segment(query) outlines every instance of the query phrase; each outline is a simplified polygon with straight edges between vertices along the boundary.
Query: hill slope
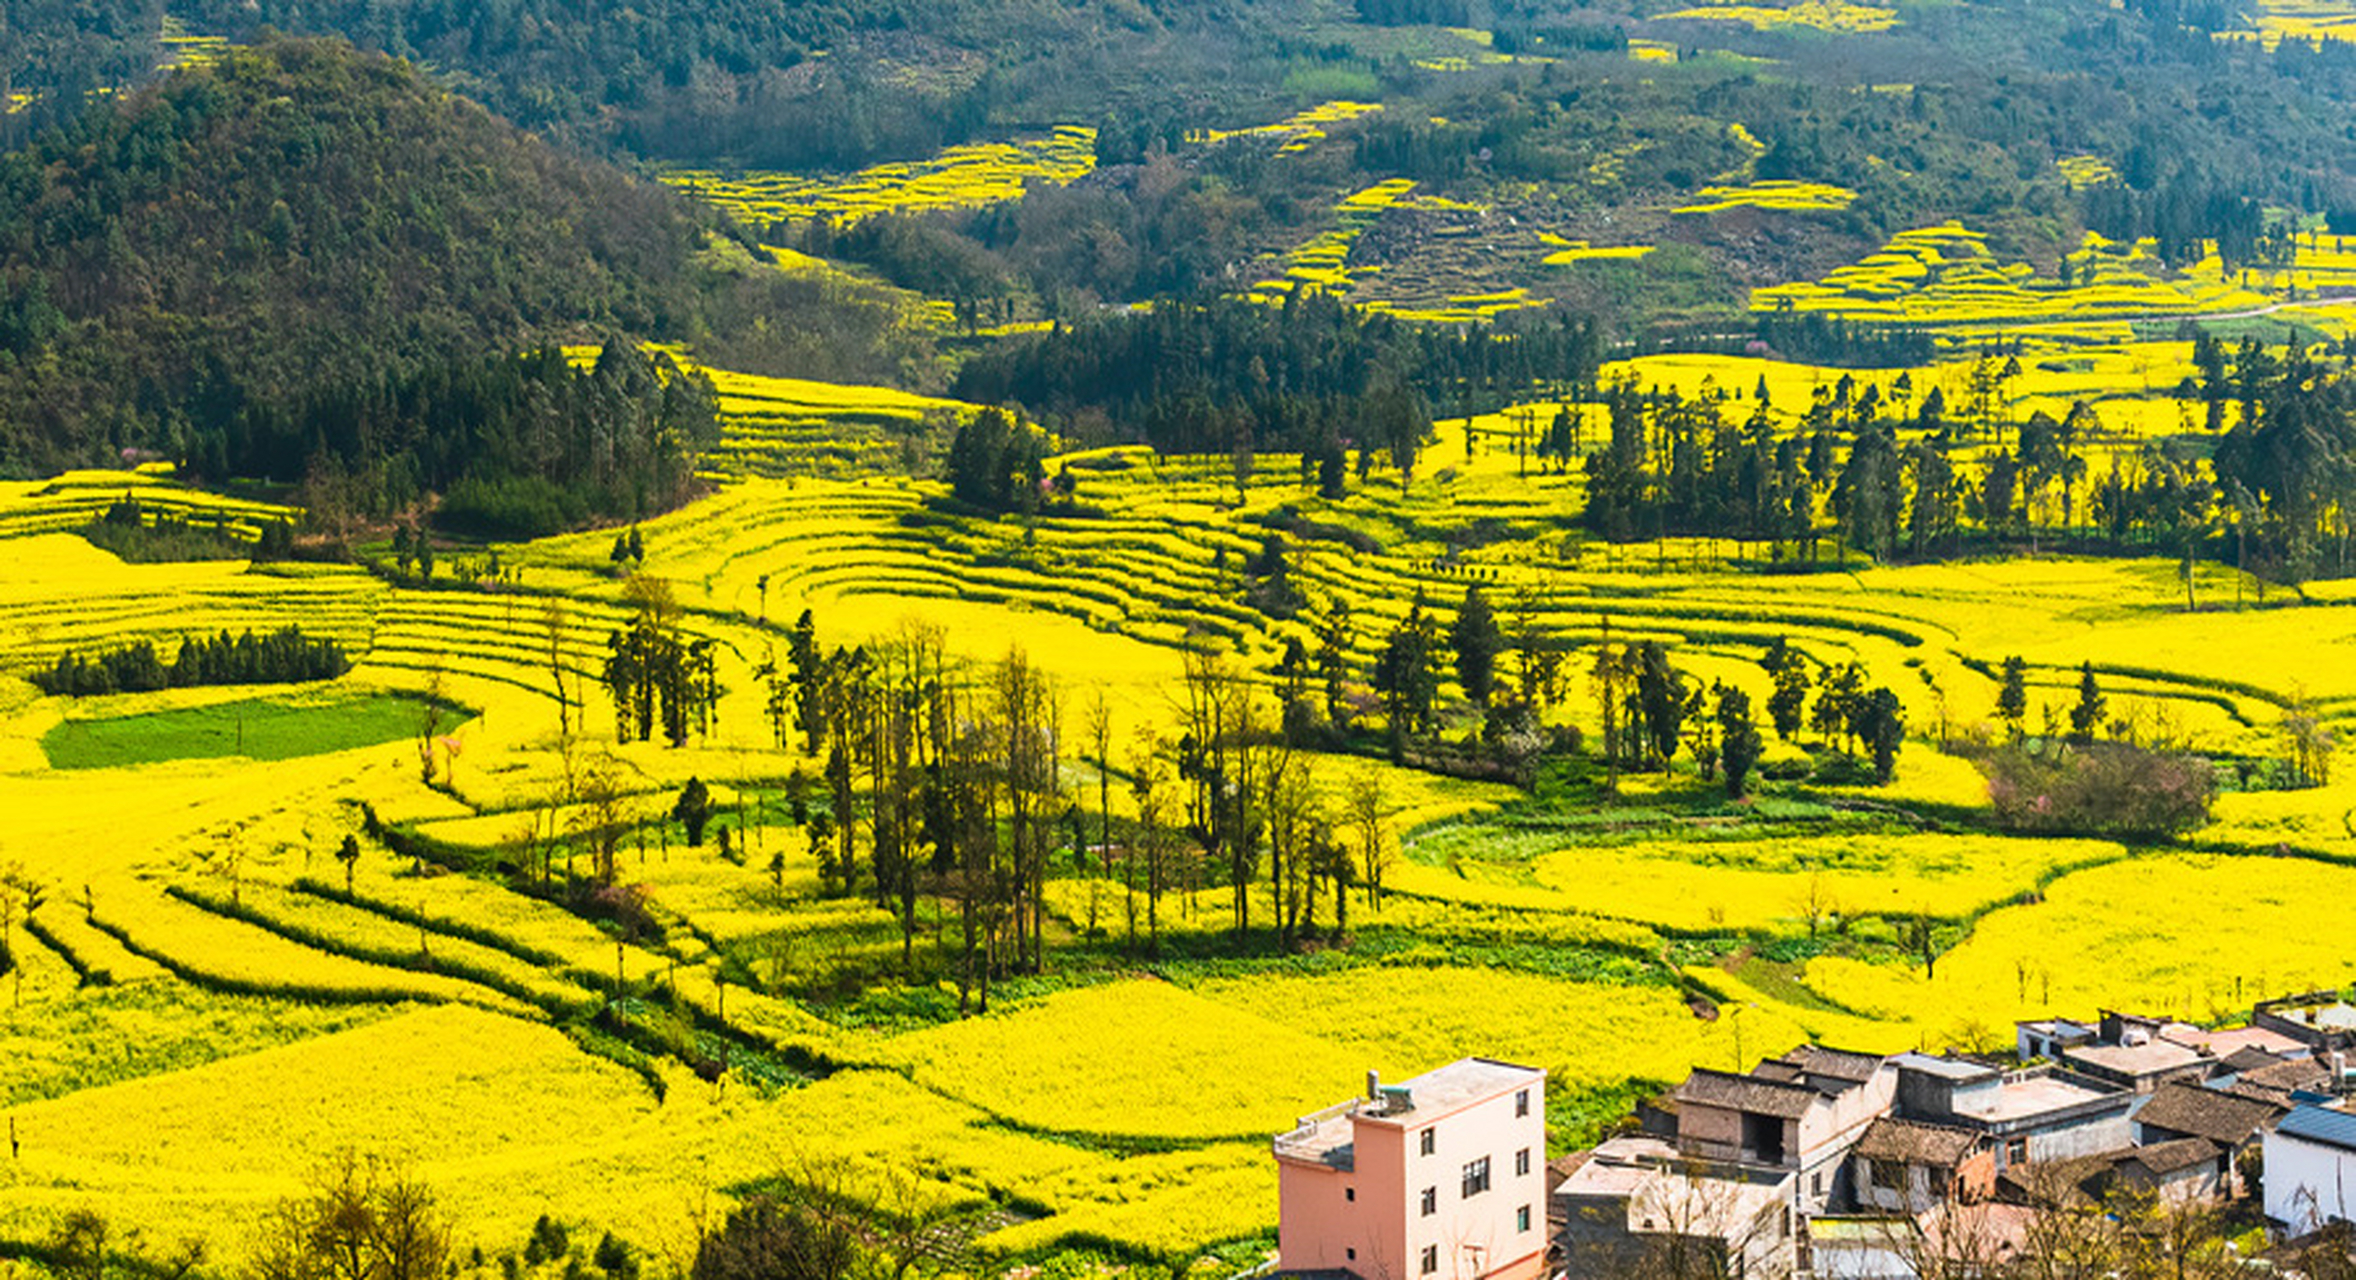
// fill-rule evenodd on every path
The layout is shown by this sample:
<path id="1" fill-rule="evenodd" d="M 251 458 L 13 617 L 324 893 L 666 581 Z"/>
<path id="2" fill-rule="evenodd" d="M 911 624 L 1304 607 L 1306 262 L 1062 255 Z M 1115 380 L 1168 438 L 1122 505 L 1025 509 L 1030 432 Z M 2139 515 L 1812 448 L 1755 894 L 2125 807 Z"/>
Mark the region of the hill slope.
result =
<path id="1" fill-rule="evenodd" d="M 793 363 L 796 371 L 884 376 L 891 370 L 883 339 L 901 325 L 897 304 L 880 293 L 804 281 L 754 267 L 714 215 L 611 168 L 561 155 L 396 61 L 330 42 L 277 40 L 179 74 L 118 104 L 103 104 L 0 163 L 0 466 L 20 468 L 84 459 L 111 448 L 142 445 L 197 459 L 235 457 L 242 418 L 448 361 L 600 332 L 691 342 L 764 326 L 740 363 Z M 304 458 L 270 458 L 260 469 L 300 474 Z M 834 367 L 810 369 L 819 350 Z"/>

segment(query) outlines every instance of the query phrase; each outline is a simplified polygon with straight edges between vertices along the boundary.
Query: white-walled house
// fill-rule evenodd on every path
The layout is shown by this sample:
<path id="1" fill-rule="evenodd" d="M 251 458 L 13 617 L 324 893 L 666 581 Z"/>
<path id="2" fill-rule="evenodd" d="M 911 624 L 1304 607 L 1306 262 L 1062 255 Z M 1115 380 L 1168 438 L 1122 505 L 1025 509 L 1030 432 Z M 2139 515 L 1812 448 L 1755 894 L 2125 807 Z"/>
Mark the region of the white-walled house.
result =
<path id="1" fill-rule="evenodd" d="M 2303 1236 L 2335 1221 L 2356 1223 L 2356 1115 L 2315 1105 L 2303 1105 L 2294 1109 L 2264 1136 L 2264 1190 L 2266 1215 L 2294 1236 Z"/>
<path id="2" fill-rule="evenodd" d="M 1367 1095 L 1301 1118 L 1297 1127 L 1272 1142 L 1279 1173 L 1279 1269 L 1289 1274 L 1348 1274 L 1364 1280 L 1534 1280 L 1543 1273 L 1547 1247 L 1544 1070 L 1472 1057 L 1391 1086 L 1369 1074 Z"/>

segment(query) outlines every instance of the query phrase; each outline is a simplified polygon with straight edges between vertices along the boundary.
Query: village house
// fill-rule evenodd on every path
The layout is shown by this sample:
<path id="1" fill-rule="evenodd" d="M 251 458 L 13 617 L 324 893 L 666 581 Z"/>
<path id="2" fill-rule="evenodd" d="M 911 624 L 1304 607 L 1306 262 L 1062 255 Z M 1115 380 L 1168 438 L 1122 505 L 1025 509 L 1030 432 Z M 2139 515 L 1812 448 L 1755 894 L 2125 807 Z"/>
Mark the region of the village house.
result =
<path id="1" fill-rule="evenodd" d="M 2331 1094 L 2336 1083 L 2328 1065 L 2311 1057 L 2279 1059 L 2245 1050 L 2220 1064 L 2222 1074 L 2212 1077 L 2208 1083 L 2213 1089 L 2287 1109 L 2307 1097 Z"/>
<path id="2" fill-rule="evenodd" d="M 2059 1059 L 2064 1066 L 2085 1077 L 2140 1094 L 2147 1094 L 2171 1081 L 2198 1081 L 2209 1073 L 2211 1060 L 2196 1050 L 2170 1040 L 2156 1038 L 2132 1044 L 2089 1044 L 2064 1050 Z"/>
<path id="3" fill-rule="evenodd" d="M 1994 1194 L 1996 1165 L 1986 1135 L 1977 1131 L 1884 1116 L 1869 1126 L 1851 1151 L 1851 1184 L 1855 1206 L 1862 1211 L 1919 1215 L 1950 1203 L 1976 1203 Z"/>
<path id="4" fill-rule="evenodd" d="M 2292 1109 L 2264 1138 L 2264 1206 L 2267 1217 L 2293 1237 L 2306 1236 L 2334 1222 L 2356 1222 L 2356 1115 L 2308 1103 Z"/>
<path id="5" fill-rule="evenodd" d="M 2267 1055 L 2272 1059 L 2303 1058 L 2311 1056 L 2310 1046 L 2296 1038 L 2256 1025 L 2222 1029 L 2211 1029 L 2175 1024 L 2165 1034 L 2165 1038 L 2223 1062 L 2229 1062 L 2238 1055 L 2255 1052 Z"/>
<path id="6" fill-rule="evenodd" d="M 2098 1030 L 2095 1026 L 2066 1019 L 2049 1019 L 2016 1023 L 2016 1055 L 2021 1061 L 2057 1060 L 2063 1051 L 2080 1045 L 2094 1043 L 2098 1037 Z"/>
<path id="7" fill-rule="evenodd" d="M 2307 1047 L 2314 1056 L 2328 1061 L 2335 1054 L 2345 1055 L 2356 1049 L 2356 1005 L 2342 998 L 2338 992 L 2325 990 L 2263 1002 L 2255 1007 L 2252 1025 L 2288 1037 Z M 2335 1076 L 2344 1078 L 2347 1073 L 2344 1059 L 2335 1065 Z"/>
<path id="8" fill-rule="evenodd" d="M 2064 1066 L 2087 1077 L 2139 1093 L 2147 1093 L 2169 1080 L 2197 1080 L 2209 1074 L 2208 1056 L 2173 1037 L 2200 1030 L 2166 1019 L 2103 1011 L 2092 1039 L 2060 1046 L 2054 1056 Z"/>
<path id="9" fill-rule="evenodd" d="M 1706 1272 L 1767 1276 L 1790 1273 L 1796 1265 L 1796 1219 L 1791 1204 L 1796 1175 L 1787 1169 L 1712 1162 L 1682 1155 L 1670 1140 L 1639 1133 L 1607 1140 L 1576 1165 L 1553 1193 L 1550 1209 L 1559 1273 L 1571 1280 L 1605 1280 L 1634 1273 L 1693 1270 L 1687 1262 Z"/>
<path id="10" fill-rule="evenodd" d="M 2227 1161 L 2221 1147 L 2205 1138 L 2185 1137 L 2132 1148 L 2113 1157 L 2111 1181 L 2158 1197 L 2163 1202 L 2177 1205 L 2212 1202 L 2227 1195 Z"/>
<path id="11" fill-rule="evenodd" d="M 2263 1101 L 2199 1086 L 2172 1082 L 2157 1089 L 2131 1119 L 2137 1145 L 2148 1147 L 2198 1138 L 2213 1146 L 2218 1195 L 2245 1194 L 2242 1171 L 2245 1153 L 2260 1150 L 2265 1131 L 2284 1113 L 2285 1108 Z"/>
<path id="12" fill-rule="evenodd" d="M 1789 1272 L 1799 1264 L 1799 1224 L 1845 1195 L 1849 1149 L 1894 1102 L 1896 1079 L 1883 1057 L 1804 1045 L 1740 1074 L 1698 1068 L 1662 1101 L 1646 1109 L 1647 1132 L 1609 1140 L 1569 1172 L 1551 1200 L 1565 1272 L 1572 1277 L 1624 1275 L 1646 1257 L 1684 1250 L 1714 1258 L 1749 1275 Z"/>
<path id="13" fill-rule="evenodd" d="M 1272 1141 L 1279 1174 L 1279 1268 L 1286 1273 L 1356 1277 L 1360 1280 L 1538 1280 L 1548 1251 L 1543 1070 L 1470 1057 L 1391 1086 L 1369 1072 L 1366 1095 L 1301 1118 L 1295 1129 Z"/>
<path id="14" fill-rule="evenodd" d="M 1910 1053 L 1891 1059 L 1898 1072 L 1898 1115 L 1973 1130 L 1988 1136 L 1997 1173 L 2015 1165 L 2107 1153 L 2130 1146 L 2128 1116 L 2137 1102 L 2137 1095 L 2064 1069 L 2042 1066 L 2009 1072 L 1977 1062 Z"/>
<path id="15" fill-rule="evenodd" d="M 1840 1183 L 1848 1152 L 1872 1121 L 1890 1111 L 1898 1080 L 1884 1058 L 1805 1045 L 1742 1074 L 1696 1069 L 1672 1095 L 1676 1110 L 1676 1145 L 1681 1154 L 1698 1159 L 1791 1171 L 1795 1176 L 1794 1208 L 1805 1213 L 1822 1212 L 1844 1189 Z"/>

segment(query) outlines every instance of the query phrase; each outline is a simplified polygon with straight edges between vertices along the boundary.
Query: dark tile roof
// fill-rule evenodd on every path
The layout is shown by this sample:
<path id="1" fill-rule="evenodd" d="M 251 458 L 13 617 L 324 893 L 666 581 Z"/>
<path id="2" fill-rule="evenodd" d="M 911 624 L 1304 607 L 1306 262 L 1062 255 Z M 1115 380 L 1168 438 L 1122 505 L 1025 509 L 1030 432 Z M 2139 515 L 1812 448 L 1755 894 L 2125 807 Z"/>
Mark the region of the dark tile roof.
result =
<path id="1" fill-rule="evenodd" d="M 1756 1077 L 1696 1068 L 1674 1094 L 1679 1103 L 1720 1107 L 1790 1119 L 1802 1117 L 1820 1095 L 1803 1085 L 1785 1083 Z"/>
<path id="2" fill-rule="evenodd" d="M 2120 1164 L 2137 1163 L 2154 1175 L 2164 1176 L 2215 1161 L 2221 1148 L 2205 1138 L 2189 1137 L 2137 1148 L 2121 1157 Z"/>
<path id="3" fill-rule="evenodd" d="M 2220 1059 L 2218 1066 L 2226 1072 L 2238 1074 L 2257 1070 L 2281 1063 L 2284 1059 L 2265 1049 L 2255 1046 L 2245 1046 Z"/>
<path id="4" fill-rule="evenodd" d="M 2243 1074 L 2240 1082 L 2265 1088 L 2293 1090 L 2328 1084 L 2331 1079 L 2330 1069 L 2323 1063 L 2312 1058 L 2284 1060 Z"/>
<path id="5" fill-rule="evenodd" d="M 1886 1059 L 1882 1056 L 1835 1049 L 1813 1044 L 1803 1044 L 1782 1056 L 1782 1061 L 1798 1068 L 1809 1075 L 1857 1083 L 1867 1082 L 1879 1071 Z"/>
<path id="6" fill-rule="evenodd" d="M 2230 1148 L 2248 1140 L 2282 1112 L 2280 1108 L 2263 1101 L 2173 1081 L 2160 1087 L 2133 1118 L 2147 1129 L 2160 1129 L 2177 1135 L 2204 1138 Z"/>
<path id="7" fill-rule="evenodd" d="M 1975 1131 L 1885 1117 L 1873 1121 L 1861 1136 L 1854 1149 L 1856 1155 L 1870 1159 L 1892 1160 L 1948 1168 L 1958 1165 L 1981 1144 L 1982 1136 Z"/>

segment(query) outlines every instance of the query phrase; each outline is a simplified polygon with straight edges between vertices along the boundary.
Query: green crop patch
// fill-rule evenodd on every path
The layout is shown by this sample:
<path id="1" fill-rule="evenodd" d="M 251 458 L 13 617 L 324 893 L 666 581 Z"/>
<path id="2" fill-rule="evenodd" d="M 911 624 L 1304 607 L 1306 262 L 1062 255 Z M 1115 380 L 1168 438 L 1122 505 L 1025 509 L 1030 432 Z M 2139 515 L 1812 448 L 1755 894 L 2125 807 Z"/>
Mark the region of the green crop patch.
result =
<path id="1" fill-rule="evenodd" d="M 398 741 L 417 733 L 424 702 L 412 695 L 377 691 L 296 698 L 256 698 L 204 707 L 172 709 L 95 719 L 67 719 L 43 736 L 42 747 L 53 768 L 94 769 L 178 760 L 238 757 L 267 761 L 285 760 Z"/>

